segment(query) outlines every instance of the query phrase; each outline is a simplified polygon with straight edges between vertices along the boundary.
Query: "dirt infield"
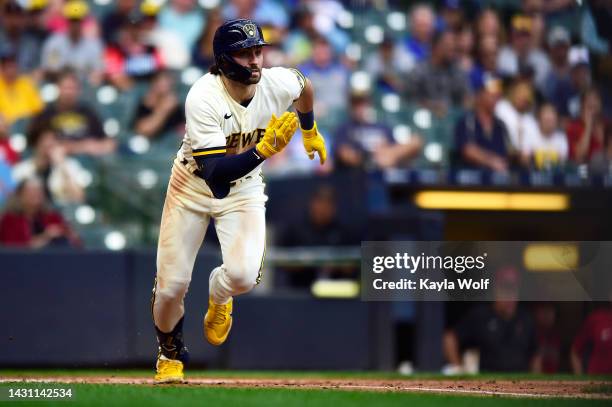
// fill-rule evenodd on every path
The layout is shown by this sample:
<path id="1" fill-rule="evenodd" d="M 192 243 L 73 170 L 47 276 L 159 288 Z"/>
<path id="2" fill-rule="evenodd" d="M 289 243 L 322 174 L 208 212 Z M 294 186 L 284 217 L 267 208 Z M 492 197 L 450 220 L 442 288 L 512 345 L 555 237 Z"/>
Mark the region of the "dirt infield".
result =
<path id="1" fill-rule="evenodd" d="M 251 388 L 281 388 L 347 390 L 395 392 L 413 392 L 447 394 L 454 394 L 545 398 L 555 397 L 566 398 L 581 398 L 612 399 L 612 394 L 610 390 L 611 382 L 599 381 L 590 381 L 504 380 L 481 380 L 477 379 L 467 380 L 422 380 L 338 379 L 320 379 L 308 378 L 292 379 L 244 378 L 188 378 L 186 383 L 178 386 L 201 386 Z M 152 378 L 142 378 L 111 376 L 94 376 L 72 377 L 54 377 L 0 378 L 0 382 L 24 382 L 31 383 L 40 382 L 98 384 L 121 384 L 154 385 Z"/>

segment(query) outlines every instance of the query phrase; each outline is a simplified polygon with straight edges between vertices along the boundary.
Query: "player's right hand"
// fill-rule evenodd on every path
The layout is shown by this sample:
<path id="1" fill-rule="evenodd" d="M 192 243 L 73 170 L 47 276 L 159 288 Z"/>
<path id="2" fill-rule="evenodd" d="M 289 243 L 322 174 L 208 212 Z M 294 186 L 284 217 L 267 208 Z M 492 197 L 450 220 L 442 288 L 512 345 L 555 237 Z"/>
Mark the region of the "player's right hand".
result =
<path id="1" fill-rule="evenodd" d="M 284 149 L 291 139 L 298 127 L 298 119 L 295 113 L 291 112 L 286 112 L 278 118 L 273 114 L 271 119 L 267 126 L 263 137 L 256 146 L 257 152 L 263 157 L 268 158 Z"/>

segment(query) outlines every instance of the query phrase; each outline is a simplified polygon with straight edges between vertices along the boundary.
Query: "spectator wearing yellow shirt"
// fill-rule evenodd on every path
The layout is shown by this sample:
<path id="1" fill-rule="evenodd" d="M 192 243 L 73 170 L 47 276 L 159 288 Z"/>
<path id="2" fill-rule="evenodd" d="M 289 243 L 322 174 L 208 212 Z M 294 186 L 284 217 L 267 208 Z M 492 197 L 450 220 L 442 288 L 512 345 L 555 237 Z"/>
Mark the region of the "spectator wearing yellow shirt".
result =
<path id="1" fill-rule="evenodd" d="M 9 124 L 9 125 L 20 119 L 32 117 L 41 111 L 44 106 L 35 84 L 32 79 L 25 75 L 20 75 L 15 51 L 10 49 L 0 50 L 0 112 Z"/>

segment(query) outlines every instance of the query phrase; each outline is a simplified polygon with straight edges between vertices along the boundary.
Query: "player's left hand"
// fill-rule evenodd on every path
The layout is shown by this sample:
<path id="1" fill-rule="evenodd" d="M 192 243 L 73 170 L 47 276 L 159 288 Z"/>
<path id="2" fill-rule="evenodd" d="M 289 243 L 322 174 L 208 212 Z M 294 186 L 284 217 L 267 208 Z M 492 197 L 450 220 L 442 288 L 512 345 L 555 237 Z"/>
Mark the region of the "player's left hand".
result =
<path id="1" fill-rule="evenodd" d="M 324 138 L 319 132 L 315 121 L 313 128 L 308 130 L 301 128 L 303 139 L 303 144 L 307 154 L 311 160 L 315 158 L 315 152 L 318 153 L 321 166 L 326 162 L 327 153 Z"/>

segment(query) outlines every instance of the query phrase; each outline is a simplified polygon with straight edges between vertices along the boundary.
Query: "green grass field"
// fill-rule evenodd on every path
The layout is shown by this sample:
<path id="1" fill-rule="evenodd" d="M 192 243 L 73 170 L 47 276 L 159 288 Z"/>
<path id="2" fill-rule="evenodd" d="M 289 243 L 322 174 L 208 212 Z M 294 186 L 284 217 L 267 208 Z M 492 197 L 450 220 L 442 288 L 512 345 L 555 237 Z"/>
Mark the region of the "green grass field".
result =
<path id="1" fill-rule="evenodd" d="M 580 388 L 584 396 L 597 398 L 518 397 L 494 395 L 445 393 L 445 394 L 399 391 L 357 391 L 324 386 L 313 389 L 278 387 L 269 388 L 266 384 L 248 387 L 215 386 L 209 379 L 220 378 L 260 379 L 264 380 L 320 380 L 391 381 L 404 383 L 408 386 L 419 381 L 449 380 L 439 375 L 417 375 L 408 377 L 384 373 L 338 372 L 261 372 L 199 371 L 189 372 L 188 377 L 195 380 L 199 378 L 207 384 L 173 385 L 130 384 L 88 384 L 84 383 L 62 384 L 24 382 L 29 379 L 56 378 L 60 380 L 75 378 L 86 380 L 93 378 L 97 380 L 110 379 L 150 378 L 153 372 L 142 370 L 0 370 L 0 406 L 6 401 L 9 388 L 24 388 L 39 389 L 56 387 L 73 389 L 74 398 L 70 401 L 50 400 L 46 401 L 32 400 L 18 401 L 20 406 L 62 405 L 65 401 L 70 406 L 165 406 L 169 407 L 198 405 L 209 406 L 263 406 L 267 407 L 328 406 L 338 407 L 349 406 L 385 407 L 390 406 L 446 406 L 451 403 L 455 406 L 607 406 L 611 404 L 612 390 L 612 377 L 587 377 Z M 455 379 L 484 382 L 499 381 L 518 383 L 525 381 L 563 381 L 574 384 L 578 378 L 568 375 L 545 376 L 541 375 L 498 375 L 486 374 Z"/>

